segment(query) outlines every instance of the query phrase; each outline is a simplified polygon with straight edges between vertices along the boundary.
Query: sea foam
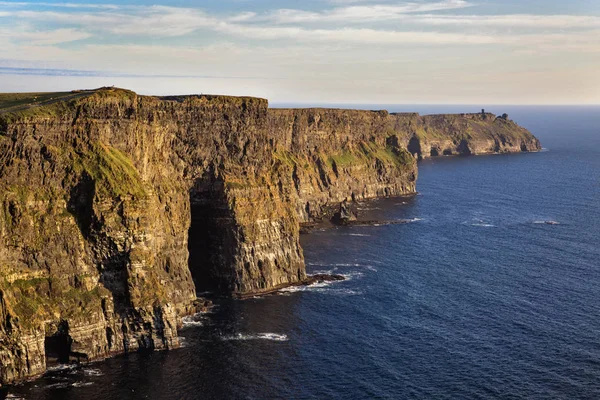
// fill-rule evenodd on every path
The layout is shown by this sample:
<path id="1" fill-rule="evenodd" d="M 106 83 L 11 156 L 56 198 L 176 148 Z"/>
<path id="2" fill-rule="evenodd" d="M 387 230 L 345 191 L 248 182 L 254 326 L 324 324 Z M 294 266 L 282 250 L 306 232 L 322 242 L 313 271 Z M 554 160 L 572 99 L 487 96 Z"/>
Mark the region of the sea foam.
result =
<path id="1" fill-rule="evenodd" d="M 288 337 L 284 334 L 272 333 L 265 333 L 247 334 L 237 333 L 239 334 L 229 335 L 224 336 L 220 339 L 228 341 L 237 340 L 265 340 L 278 341 L 282 342 L 284 341 L 288 341 Z"/>

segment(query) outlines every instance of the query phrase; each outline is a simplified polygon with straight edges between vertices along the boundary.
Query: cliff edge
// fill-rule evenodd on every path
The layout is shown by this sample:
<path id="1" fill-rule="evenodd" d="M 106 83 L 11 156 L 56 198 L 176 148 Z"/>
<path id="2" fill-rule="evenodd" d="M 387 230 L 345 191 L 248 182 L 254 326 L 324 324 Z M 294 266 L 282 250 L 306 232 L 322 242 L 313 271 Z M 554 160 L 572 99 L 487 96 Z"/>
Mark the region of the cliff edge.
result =
<path id="1" fill-rule="evenodd" d="M 89 91 L 0 95 L 0 334 L 0 384 L 8 384 L 42 374 L 51 362 L 87 361 L 129 351 L 178 347 L 177 331 L 183 316 L 198 310 L 197 289 L 235 296 L 257 295 L 307 279 L 299 235 L 299 224 L 322 217 L 329 205 L 344 201 L 410 194 L 416 191 L 417 158 L 446 154 L 472 154 L 539 150 L 539 142 L 528 132 L 506 118 L 485 114 L 438 116 L 347 110 L 313 109 L 269 109 L 267 100 L 247 97 L 205 96 L 151 97 L 112 87 Z"/>

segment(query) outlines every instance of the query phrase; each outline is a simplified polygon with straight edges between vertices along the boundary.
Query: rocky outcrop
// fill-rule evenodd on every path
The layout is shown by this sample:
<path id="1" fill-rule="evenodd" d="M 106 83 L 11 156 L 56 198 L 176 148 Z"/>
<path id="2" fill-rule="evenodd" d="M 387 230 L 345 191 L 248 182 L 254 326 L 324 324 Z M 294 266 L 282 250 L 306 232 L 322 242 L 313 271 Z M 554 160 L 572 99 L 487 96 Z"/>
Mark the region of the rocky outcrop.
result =
<path id="1" fill-rule="evenodd" d="M 536 138 L 509 121 L 470 116 L 425 117 L 351 110 L 269 110 L 267 100 L 218 96 L 156 97 L 140 96 L 128 91 L 112 88 L 62 95 L 61 100 L 32 105 L 18 101 L 0 112 L 0 384 L 14 382 L 44 373 L 48 363 L 75 360 L 85 361 L 134 350 L 178 347 L 177 330 L 183 316 L 197 311 L 196 290 L 211 290 L 240 298 L 307 281 L 299 238 L 299 224 L 323 216 L 329 206 L 343 201 L 414 193 L 417 175 L 416 162 L 413 149 L 416 140 L 420 149 L 454 145 L 454 153 L 471 154 L 492 151 L 535 150 Z"/>
<path id="2" fill-rule="evenodd" d="M 509 119 L 507 115 L 497 117 L 493 114 L 488 113 L 441 115 L 420 116 L 416 114 L 392 114 L 394 130 L 402 133 L 399 137 L 406 146 L 409 152 L 421 159 L 445 155 L 474 155 L 528 151 L 537 151 L 541 149 L 539 141 L 528 131 Z"/>

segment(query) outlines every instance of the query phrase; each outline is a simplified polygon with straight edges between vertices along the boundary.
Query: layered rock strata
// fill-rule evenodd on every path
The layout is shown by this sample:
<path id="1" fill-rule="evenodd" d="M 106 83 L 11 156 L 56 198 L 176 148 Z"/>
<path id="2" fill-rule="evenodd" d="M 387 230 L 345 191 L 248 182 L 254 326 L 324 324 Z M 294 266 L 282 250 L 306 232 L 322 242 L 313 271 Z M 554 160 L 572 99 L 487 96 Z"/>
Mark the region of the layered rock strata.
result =
<path id="1" fill-rule="evenodd" d="M 182 316 L 197 311 L 196 289 L 205 289 L 239 297 L 267 292 L 307 280 L 299 239 L 299 224 L 320 217 L 328 205 L 337 202 L 414 193 L 417 176 L 416 158 L 437 154 L 471 154 L 539 149 L 538 140 L 510 120 L 481 115 L 423 117 L 413 114 L 341 110 L 269 110 L 267 100 L 218 96 L 156 97 L 140 96 L 128 91 L 110 88 L 87 92 L 80 92 L 41 104 L 22 104 L 21 98 L 9 108 L 0 111 L 0 384 L 15 382 L 44 373 L 49 362 L 84 361 L 141 349 L 168 349 L 178 346 L 177 332 Z"/>

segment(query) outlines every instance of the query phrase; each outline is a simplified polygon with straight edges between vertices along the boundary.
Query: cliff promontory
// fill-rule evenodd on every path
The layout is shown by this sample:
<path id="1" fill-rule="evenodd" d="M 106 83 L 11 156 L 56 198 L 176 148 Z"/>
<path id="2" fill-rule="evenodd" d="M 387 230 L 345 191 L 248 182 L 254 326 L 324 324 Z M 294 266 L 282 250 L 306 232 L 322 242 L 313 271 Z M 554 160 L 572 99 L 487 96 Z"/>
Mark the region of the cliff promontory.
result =
<path id="1" fill-rule="evenodd" d="M 49 362 L 85 361 L 136 350 L 167 349 L 178 346 L 177 332 L 182 316 L 195 312 L 199 306 L 195 291 L 202 289 L 236 297 L 262 293 L 307 280 L 299 236 L 299 224 L 323 216 L 327 207 L 338 202 L 415 193 L 418 158 L 447 154 L 474 154 L 539 150 L 539 142 L 531 134 L 508 119 L 487 114 L 428 116 L 365 111 L 317 109 L 269 109 L 266 99 L 213 96 L 150 97 L 119 89 L 105 89 L 56 94 L 0 95 L 0 384 L 12 383 L 44 373 Z"/>

